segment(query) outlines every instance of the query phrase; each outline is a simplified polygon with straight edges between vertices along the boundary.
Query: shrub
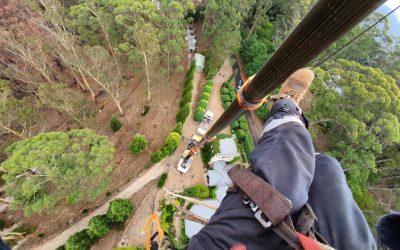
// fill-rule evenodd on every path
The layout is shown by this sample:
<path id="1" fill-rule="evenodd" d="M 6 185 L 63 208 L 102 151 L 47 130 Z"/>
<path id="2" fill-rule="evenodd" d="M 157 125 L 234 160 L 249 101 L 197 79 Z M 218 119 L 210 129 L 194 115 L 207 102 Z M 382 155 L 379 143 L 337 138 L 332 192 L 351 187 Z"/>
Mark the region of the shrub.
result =
<path id="1" fill-rule="evenodd" d="M 106 215 L 108 219 L 112 222 L 118 223 L 122 223 L 126 221 L 131 214 L 133 210 L 133 206 L 131 202 L 127 199 L 118 198 L 110 202 Z"/>
<path id="2" fill-rule="evenodd" d="M 210 196 L 209 189 L 207 186 L 199 184 L 200 185 L 196 185 L 190 188 L 185 189 L 183 193 L 185 195 L 191 197 L 203 198 L 207 198 Z"/>
<path id="3" fill-rule="evenodd" d="M 130 147 L 131 153 L 135 155 L 140 153 L 143 152 L 148 145 L 148 141 L 146 137 L 145 136 L 140 134 L 136 134 L 132 140 L 131 139 Z"/>
<path id="4" fill-rule="evenodd" d="M 249 126 L 247 122 L 241 122 L 243 121 L 239 122 L 239 127 L 244 130 L 247 131 L 249 128 Z"/>
<path id="5" fill-rule="evenodd" d="M 226 86 L 230 92 L 234 92 L 235 90 L 234 86 L 229 83 L 226 83 Z"/>
<path id="6" fill-rule="evenodd" d="M 192 93 L 193 88 L 192 84 L 188 84 L 190 85 L 185 86 L 184 90 L 183 88 L 182 96 L 189 94 L 191 95 Z"/>
<path id="7" fill-rule="evenodd" d="M 237 97 L 236 93 L 234 92 L 230 92 L 230 94 L 229 94 L 231 98 L 231 100 L 235 100 Z"/>
<path id="8" fill-rule="evenodd" d="M 109 222 L 106 216 L 104 215 L 97 215 L 90 219 L 87 229 L 87 233 L 91 239 L 96 239 L 100 238 L 104 236 L 110 231 Z"/>
<path id="9" fill-rule="evenodd" d="M 226 103 L 222 103 L 223 108 L 226 109 L 230 106 L 231 102 L 224 102 Z"/>
<path id="10" fill-rule="evenodd" d="M 206 85 L 207 86 L 208 86 L 212 87 L 214 83 L 214 81 L 212 80 L 207 80 Z"/>
<path id="11" fill-rule="evenodd" d="M 211 95 L 210 94 L 210 93 L 203 92 L 200 98 L 208 101 L 209 100 Z"/>
<path id="12" fill-rule="evenodd" d="M 239 140 L 243 140 L 247 133 L 247 132 L 242 129 L 239 129 L 235 131 L 235 133 L 237 137 Z"/>
<path id="13" fill-rule="evenodd" d="M 35 226 L 19 226 L 15 228 L 11 231 L 13 232 L 20 233 L 34 233 L 36 231 L 37 227 Z"/>
<path id="14" fill-rule="evenodd" d="M 208 165 L 211 159 L 212 155 L 212 150 L 211 145 L 212 144 L 209 143 L 205 144 L 201 150 L 201 156 L 202 160 L 205 165 Z"/>
<path id="15" fill-rule="evenodd" d="M 213 88 L 211 87 L 213 86 L 206 85 L 205 87 L 204 85 L 203 92 L 211 93 Z"/>
<path id="16" fill-rule="evenodd" d="M 65 248 L 66 250 L 65 245 L 63 245 L 58 247 L 54 250 L 65 250 Z"/>
<path id="17" fill-rule="evenodd" d="M 232 101 L 230 96 L 228 95 L 222 95 L 221 98 L 222 103 L 231 102 Z"/>
<path id="18" fill-rule="evenodd" d="M 267 118 L 269 114 L 269 110 L 266 103 L 263 104 L 263 105 L 256 110 L 256 115 L 260 118 L 265 121 Z"/>
<path id="19" fill-rule="evenodd" d="M 206 79 L 211 79 L 215 76 L 218 71 L 218 69 L 214 67 L 207 67 L 206 72 Z"/>
<path id="20" fill-rule="evenodd" d="M 160 162 L 165 156 L 165 154 L 160 150 L 158 150 L 154 152 L 151 156 L 151 161 L 154 163 Z"/>
<path id="21" fill-rule="evenodd" d="M 194 115 L 194 121 L 199 122 L 201 122 L 206 112 L 205 109 L 204 109 L 200 107 L 198 107 L 195 112 Z"/>
<path id="22" fill-rule="evenodd" d="M 184 95 L 183 95 L 179 104 L 180 108 L 183 108 L 185 104 L 190 103 L 192 98 L 192 94 L 193 93 L 189 92 L 187 93 Z"/>
<path id="23" fill-rule="evenodd" d="M 176 115 L 176 120 L 177 122 L 181 122 L 183 124 L 188 116 L 189 116 L 190 110 L 190 104 L 188 103 L 186 103 L 179 111 Z"/>
<path id="24" fill-rule="evenodd" d="M 112 117 L 110 123 L 110 127 L 113 132 L 117 132 L 122 126 L 122 124 L 117 117 L 113 116 Z"/>
<path id="25" fill-rule="evenodd" d="M 172 155 L 180 143 L 181 141 L 181 135 L 175 132 L 171 132 L 166 139 L 166 140 L 163 147 L 168 155 Z"/>
<path id="26" fill-rule="evenodd" d="M 236 121 L 232 122 L 230 127 L 231 127 L 232 130 L 235 130 L 239 128 L 239 123 L 236 119 Z"/>
<path id="27" fill-rule="evenodd" d="M 178 122 L 175 127 L 172 131 L 173 132 L 175 132 L 181 135 L 182 135 L 183 126 L 182 122 Z"/>
<path id="28" fill-rule="evenodd" d="M 166 180 L 168 176 L 168 175 L 167 173 L 163 173 L 160 177 L 157 183 L 157 187 L 160 188 L 162 188 L 165 184 Z"/>
<path id="29" fill-rule="evenodd" d="M 242 140 L 243 140 L 243 143 L 244 149 L 248 158 L 249 160 L 250 158 L 250 156 L 254 148 L 254 145 L 252 141 L 251 137 L 249 133 L 246 133 L 246 134 Z"/>
<path id="30" fill-rule="evenodd" d="M 180 66 L 177 66 L 176 71 L 178 73 L 183 73 L 185 69 L 184 68 L 182 65 L 178 65 Z"/>
<path id="31" fill-rule="evenodd" d="M 221 95 L 229 95 L 230 92 L 228 88 L 226 87 L 222 87 L 220 91 Z"/>
<path id="32" fill-rule="evenodd" d="M 200 107 L 206 110 L 208 106 L 208 101 L 203 99 L 200 99 L 197 106 L 198 106 L 198 109 Z"/>
<path id="33" fill-rule="evenodd" d="M 86 230 L 82 230 L 82 231 L 76 233 L 71 236 L 67 241 L 65 245 L 65 249 L 68 250 L 90 250 L 90 249 L 94 242 L 93 241 L 89 236 Z"/>

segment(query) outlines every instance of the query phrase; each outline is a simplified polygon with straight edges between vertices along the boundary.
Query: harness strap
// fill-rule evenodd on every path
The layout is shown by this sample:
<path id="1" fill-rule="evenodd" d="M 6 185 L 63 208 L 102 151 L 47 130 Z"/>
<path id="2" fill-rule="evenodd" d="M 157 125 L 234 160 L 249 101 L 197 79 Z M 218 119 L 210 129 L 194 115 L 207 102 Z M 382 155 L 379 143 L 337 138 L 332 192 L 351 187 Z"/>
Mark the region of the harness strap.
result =
<path id="1" fill-rule="evenodd" d="M 229 170 L 228 175 L 236 186 L 239 188 L 243 195 L 244 199 L 244 203 L 249 205 L 251 209 L 255 212 L 255 216 L 264 228 L 270 228 L 293 248 L 297 249 L 312 250 L 333 249 L 326 245 L 319 243 L 314 239 L 304 235 L 308 233 L 307 231 L 311 230 L 315 219 L 312 209 L 307 204 L 302 211 L 303 215 L 299 217 L 303 219 L 297 222 L 301 229 L 299 234 L 296 230 L 290 216 L 290 212 L 292 205 L 290 201 L 281 193 L 271 185 L 249 170 L 241 168 L 238 164 Z M 311 240 L 314 244 L 311 246 L 309 243 Z M 265 221 L 265 216 L 268 221 Z"/>

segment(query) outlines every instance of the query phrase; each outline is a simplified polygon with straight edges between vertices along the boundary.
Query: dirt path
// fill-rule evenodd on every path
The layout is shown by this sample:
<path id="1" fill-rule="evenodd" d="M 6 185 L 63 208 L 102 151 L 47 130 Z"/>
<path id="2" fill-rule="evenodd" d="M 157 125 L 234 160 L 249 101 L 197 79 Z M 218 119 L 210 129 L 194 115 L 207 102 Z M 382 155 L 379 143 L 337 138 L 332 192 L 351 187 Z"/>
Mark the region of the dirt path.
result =
<path id="1" fill-rule="evenodd" d="M 154 197 L 156 196 L 158 189 L 155 185 L 150 190 L 146 195 L 146 196 L 140 205 L 138 209 L 132 217 L 129 222 L 126 226 L 124 231 L 120 234 L 120 239 L 117 244 L 118 247 L 137 246 L 144 246 L 146 238 L 145 239 L 145 234 L 142 233 L 142 229 L 148 218 L 153 212 L 154 208 Z"/>
<path id="2" fill-rule="evenodd" d="M 162 173 L 166 171 L 167 167 L 165 163 L 169 161 L 170 156 L 164 161 L 155 165 L 138 178 L 134 180 L 115 196 L 105 203 L 100 207 L 64 231 L 56 236 L 52 239 L 38 246 L 32 247 L 32 249 L 44 249 L 42 250 L 54 249 L 64 244 L 68 239 L 71 235 L 86 228 L 88 223 L 91 218 L 97 215 L 105 214 L 107 210 L 109 202 L 117 198 L 128 198 L 132 196 L 136 192 L 139 190 L 149 182 L 159 177 Z"/>
<path id="3" fill-rule="evenodd" d="M 213 125 L 218 119 L 222 114 L 224 111 L 221 100 L 220 95 L 220 90 L 224 82 L 228 80 L 232 74 L 232 68 L 230 64 L 230 60 L 226 59 L 216 75 L 213 77 L 214 84 L 210 99 L 209 101 L 209 105 L 208 109 L 213 112 L 214 112 L 214 118 L 212 124 Z M 229 125 L 228 127 L 224 129 L 221 133 L 228 134 L 230 134 L 230 130 Z"/>

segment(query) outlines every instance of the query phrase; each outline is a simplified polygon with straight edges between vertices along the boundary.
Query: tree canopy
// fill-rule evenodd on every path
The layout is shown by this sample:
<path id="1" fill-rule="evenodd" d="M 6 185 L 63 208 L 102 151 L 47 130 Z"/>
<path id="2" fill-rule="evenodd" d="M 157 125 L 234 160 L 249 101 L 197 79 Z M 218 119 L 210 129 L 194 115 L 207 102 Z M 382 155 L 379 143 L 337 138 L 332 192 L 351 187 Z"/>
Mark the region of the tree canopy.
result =
<path id="1" fill-rule="evenodd" d="M 93 200 L 103 192 L 108 182 L 108 174 L 112 168 L 108 165 L 114 154 L 114 146 L 105 137 L 99 136 L 92 130 L 85 129 L 83 130 L 72 130 L 68 132 L 50 132 L 37 135 L 29 139 L 15 142 L 5 150 L 9 158 L 0 165 L 7 172 L 1 177 L 6 181 L 7 194 L 14 197 L 14 201 L 10 204 L 14 208 L 23 208 L 26 215 L 38 212 L 50 212 L 63 198 L 68 205 L 83 200 Z"/>
<path id="2" fill-rule="evenodd" d="M 400 117 L 400 91 L 392 77 L 383 73 L 380 69 L 363 66 L 358 63 L 339 59 L 334 62 L 325 63 L 321 68 L 316 69 L 317 78 L 311 87 L 311 91 L 315 96 L 315 102 L 308 115 L 314 126 L 318 124 L 324 131 L 328 139 L 328 152 L 339 160 L 346 171 L 347 179 L 355 198 L 362 206 L 367 207 L 371 204 L 367 194 L 368 179 L 371 173 L 377 172 L 376 158 L 400 143 L 400 123 L 398 117 Z"/>

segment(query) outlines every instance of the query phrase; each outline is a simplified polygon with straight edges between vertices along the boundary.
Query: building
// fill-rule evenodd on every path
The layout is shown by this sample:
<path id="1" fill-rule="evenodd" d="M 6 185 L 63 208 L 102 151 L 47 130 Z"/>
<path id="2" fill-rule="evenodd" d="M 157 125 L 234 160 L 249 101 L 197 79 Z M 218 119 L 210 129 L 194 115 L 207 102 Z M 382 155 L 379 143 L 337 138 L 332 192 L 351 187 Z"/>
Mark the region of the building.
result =
<path id="1" fill-rule="evenodd" d="M 206 219 L 210 219 L 211 217 L 215 212 L 214 210 L 204 206 L 198 205 L 194 205 L 190 208 L 190 212 L 199 216 Z M 185 219 L 185 234 L 190 238 L 198 233 L 204 226 L 202 224 Z M 217 207 L 220 205 L 220 202 L 216 200 L 205 200 L 204 202 Z"/>
<path id="2" fill-rule="evenodd" d="M 212 163 L 212 165 L 213 169 L 207 171 L 207 177 L 208 185 L 211 186 L 222 187 L 231 185 L 232 182 L 227 173 L 233 166 L 234 165 L 228 164 L 224 161 L 220 160 Z"/>
<path id="3" fill-rule="evenodd" d="M 195 66 L 196 66 L 195 68 L 196 72 L 203 72 L 204 68 L 205 60 L 205 56 L 202 55 L 198 53 L 196 53 L 195 56 Z"/>
<path id="4" fill-rule="evenodd" d="M 233 137 L 228 138 L 220 139 L 219 138 L 218 144 L 213 144 L 213 147 L 219 147 L 217 148 L 213 148 L 213 152 L 217 152 L 215 154 L 212 158 L 210 162 L 210 163 L 218 161 L 222 161 L 229 162 L 240 156 L 236 143 Z"/>

